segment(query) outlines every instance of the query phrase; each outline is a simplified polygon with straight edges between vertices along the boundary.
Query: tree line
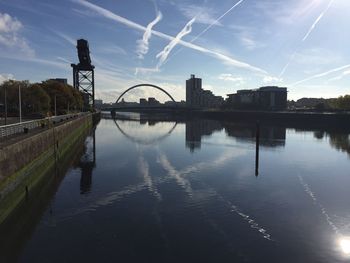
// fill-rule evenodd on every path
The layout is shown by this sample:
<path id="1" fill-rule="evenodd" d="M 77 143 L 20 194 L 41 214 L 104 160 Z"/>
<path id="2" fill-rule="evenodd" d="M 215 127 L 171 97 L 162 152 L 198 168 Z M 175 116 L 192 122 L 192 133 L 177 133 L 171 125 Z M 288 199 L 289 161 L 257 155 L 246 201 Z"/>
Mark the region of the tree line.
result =
<path id="1" fill-rule="evenodd" d="M 81 111 L 83 107 L 83 95 L 71 86 L 54 80 L 49 80 L 39 83 L 31 83 L 28 81 L 21 81 L 9 80 L 4 82 L 0 86 L 0 104 L 2 108 L 1 114 L 4 114 L 5 100 L 5 91 L 6 93 L 7 111 L 9 116 L 18 116 L 19 108 L 19 87 L 21 94 L 21 108 L 23 116 L 47 116 L 55 114 L 55 104 L 57 116 L 58 115 Z"/>
<path id="2" fill-rule="evenodd" d="M 303 98 L 296 101 L 288 101 L 288 108 L 291 109 L 313 109 L 322 111 L 325 110 L 346 111 L 350 110 L 350 95 L 346 95 L 336 98 L 325 99 L 321 98 Z"/>

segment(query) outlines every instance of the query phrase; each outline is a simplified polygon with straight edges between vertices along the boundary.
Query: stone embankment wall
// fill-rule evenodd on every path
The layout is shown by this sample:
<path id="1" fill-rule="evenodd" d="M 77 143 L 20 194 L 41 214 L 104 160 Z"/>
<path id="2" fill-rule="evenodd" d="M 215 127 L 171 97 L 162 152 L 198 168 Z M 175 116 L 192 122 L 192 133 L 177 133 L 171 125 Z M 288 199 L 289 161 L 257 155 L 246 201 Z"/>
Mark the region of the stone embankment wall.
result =
<path id="1" fill-rule="evenodd" d="M 51 170 L 58 166 L 60 161 L 75 144 L 75 143 L 88 134 L 93 125 L 98 119 L 98 114 L 88 114 L 77 119 L 72 120 L 34 135 L 28 138 L 24 139 L 0 149 L 0 223 L 4 221 L 18 205 L 22 203 L 28 196 L 32 189 L 36 187 L 44 176 Z"/>

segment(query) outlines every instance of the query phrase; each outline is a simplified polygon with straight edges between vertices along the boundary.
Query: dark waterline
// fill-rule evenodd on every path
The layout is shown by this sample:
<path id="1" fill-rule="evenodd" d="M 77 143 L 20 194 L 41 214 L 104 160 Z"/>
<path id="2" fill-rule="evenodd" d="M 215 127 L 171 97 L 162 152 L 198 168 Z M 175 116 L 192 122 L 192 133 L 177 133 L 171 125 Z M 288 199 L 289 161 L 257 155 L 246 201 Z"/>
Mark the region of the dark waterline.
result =
<path id="1" fill-rule="evenodd" d="M 16 241 L 13 241 L 14 230 L 1 232 L 0 245 L 12 241 L 1 254 L 4 259 L 23 262 L 347 262 L 350 258 L 350 212 L 349 199 L 350 141 L 348 131 L 331 129 L 309 130 L 260 125 L 259 172 L 256 177 L 256 123 L 236 123 L 212 121 L 199 119 L 181 123 L 152 120 L 134 114 L 117 120 L 103 119 L 92 135 L 86 139 L 84 151 L 79 151 L 60 181 L 40 199 L 49 199 L 30 215 L 31 207 L 14 219 Z M 21 229 L 15 229 L 17 221 L 32 221 Z"/>

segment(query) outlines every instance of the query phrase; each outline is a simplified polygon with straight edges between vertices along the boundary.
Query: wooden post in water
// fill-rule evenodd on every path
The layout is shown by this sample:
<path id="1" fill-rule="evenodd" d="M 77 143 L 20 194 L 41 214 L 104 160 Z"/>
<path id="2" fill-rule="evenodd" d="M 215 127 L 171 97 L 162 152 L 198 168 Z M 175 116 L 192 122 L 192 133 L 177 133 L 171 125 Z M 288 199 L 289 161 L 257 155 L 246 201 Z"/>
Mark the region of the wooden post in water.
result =
<path id="1" fill-rule="evenodd" d="M 255 175 L 258 176 L 259 172 L 259 152 L 260 130 L 260 124 L 258 121 L 256 124 L 256 151 L 255 168 Z"/>

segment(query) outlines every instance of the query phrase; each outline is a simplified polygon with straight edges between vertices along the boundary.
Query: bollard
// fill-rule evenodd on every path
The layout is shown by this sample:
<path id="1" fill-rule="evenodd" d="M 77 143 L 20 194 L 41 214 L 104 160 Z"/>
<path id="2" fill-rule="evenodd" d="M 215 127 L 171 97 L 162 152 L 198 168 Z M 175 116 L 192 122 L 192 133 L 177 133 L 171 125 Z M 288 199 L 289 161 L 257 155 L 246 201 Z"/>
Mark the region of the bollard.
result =
<path id="1" fill-rule="evenodd" d="M 27 134 L 29 130 L 27 127 L 24 127 L 23 130 L 25 134 Z"/>

